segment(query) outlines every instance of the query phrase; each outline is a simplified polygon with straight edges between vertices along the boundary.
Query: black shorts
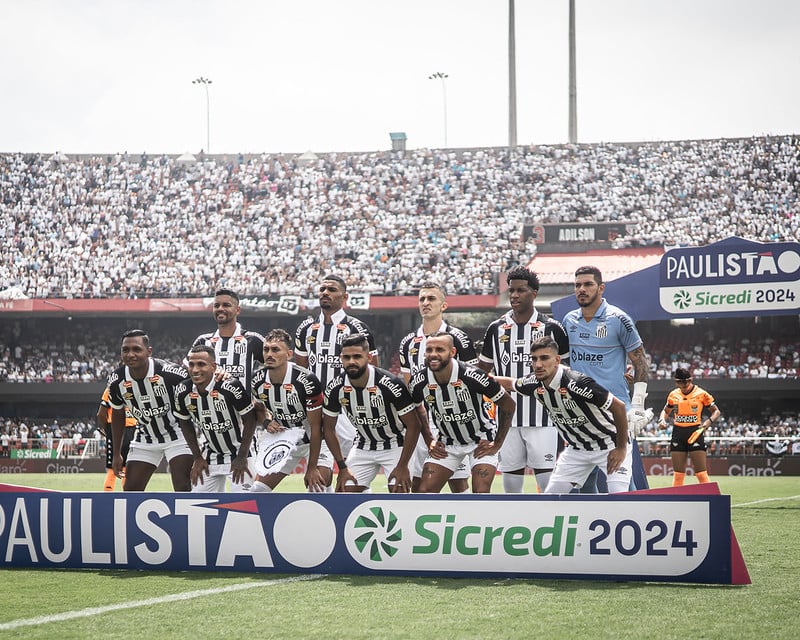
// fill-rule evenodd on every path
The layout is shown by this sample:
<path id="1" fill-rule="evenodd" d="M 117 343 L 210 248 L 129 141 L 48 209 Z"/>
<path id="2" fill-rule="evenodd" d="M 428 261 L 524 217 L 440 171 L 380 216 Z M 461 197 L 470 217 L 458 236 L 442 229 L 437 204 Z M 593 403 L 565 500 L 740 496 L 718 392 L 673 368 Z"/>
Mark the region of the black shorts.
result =
<path id="1" fill-rule="evenodd" d="M 106 437 L 106 468 L 111 470 L 113 463 L 113 444 L 112 429 L 110 424 L 106 424 L 104 429 Z M 127 457 L 132 439 L 137 429 L 133 427 L 126 427 L 124 431 L 121 450 L 123 461 L 123 466 L 127 461 Z"/>
<path id="2" fill-rule="evenodd" d="M 681 452 L 706 451 L 707 447 L 704 438 L 704 433 L 700 435 L 698 439 L 692 444 L 688 444 L 688 439 L 698 427 L 681 427 L 673 426 L 672 435 L 670 445 L 670 452 Z"/>

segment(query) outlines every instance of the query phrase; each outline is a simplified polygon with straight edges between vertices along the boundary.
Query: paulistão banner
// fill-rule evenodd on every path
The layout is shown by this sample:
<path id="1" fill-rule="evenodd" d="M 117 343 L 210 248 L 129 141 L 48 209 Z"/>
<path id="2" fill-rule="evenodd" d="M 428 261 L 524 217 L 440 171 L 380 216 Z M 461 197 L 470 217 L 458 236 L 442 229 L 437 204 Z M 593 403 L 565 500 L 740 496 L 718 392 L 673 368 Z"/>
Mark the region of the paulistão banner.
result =
<path id="1" fill-rule="evenodd" d="M 730 497 L 718 495 L 672 495 L 659 492 L 595 496 L 494 495 L 466 496 L 292 494 L 78 493 L 0 491 L 0 566 L 35 567 L 182 570 L 212 570 L 291 573 L 298 572 L 466 577 L 520 577 L 633 580 L 730 584 L 749 583 L 730 525 Z"/>

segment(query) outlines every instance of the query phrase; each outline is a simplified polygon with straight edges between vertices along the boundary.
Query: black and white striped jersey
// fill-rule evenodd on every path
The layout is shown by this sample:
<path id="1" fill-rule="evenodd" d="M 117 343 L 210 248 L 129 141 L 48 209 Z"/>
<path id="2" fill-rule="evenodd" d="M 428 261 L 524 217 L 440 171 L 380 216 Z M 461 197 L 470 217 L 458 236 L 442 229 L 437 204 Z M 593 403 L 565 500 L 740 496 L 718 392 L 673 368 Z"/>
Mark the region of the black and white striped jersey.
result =
<path id="1" fill-rule="evenodd" d="M 416 332 L 408 333 L 401 341 L 399 349 L 400 359 L 400 368 L 401 372 L 412 376 L 425 366 L 425 351 L 427 338 L 421 325 Z M 472 341 L 464 331 L 447 323 L 444 319 L 441 325 L 437 331 L 449 333 L 453 338 L 454 345 L 456 349 L 456 358 L 468 365 L 473 366 L 477 364 L 478 358 Z"/>
<path id="2" fill-rule="evenodd" d="M 192 346 L 205 345 L 214 349 L 217 366 L 223 369 L 242 382 L 246 389 L 250 389 L 253 375 L 258 363 L 263 363 L 263 350 L 264 338 L 258 332 L 243 330 L 241 324 L 237 323 L 232 337 L 223 337 L 219 335 L 219 331 L 202 334 L 195 339 Z"/>
<path id="3" fill-rule="evenodd" d="M 318 377 L 324 389 L 342 370 L 340 358 L 341 343 L 344 338 L 353 334 L 363 334 L 367 336 L 371 355 L 377 355 L 374 337 L 368 326 L 362 321 L 340 310 L 331 316 L 332 324 L 325 324 L 322 312 L 315 318 L 310 316 L 298 326 L 295 336 L 295 350 L 296 355 L 308 358 L 308 368 Z"/>
<path id="4" fill-rule="evenodd" d="M 563 438 L 573 448 L 590 451 L 607 450 L 616 447 L 616 429 L 610 409 L 614 396 L 590 377 L 561 365 L 550 384 L 545 386 L 532 375 L 519 380 L 515 384 L 516 390 L 521 394 L 535 398 L 548 412 Z"/>
<path id="5" fill-rule="evenodd" d="M 208 464 L 230 464 L 237 455 L 241 447 L 244 428 L 242 417 L 254 409 L 251 395 L 237 378 L 230 378 L 218 383 L 213 378 L 205 389 L 198 389 L 189 378 L 185 380 L 176 388 L 175 414 L 179 419 L 188 420 L 200 427 L 205 437 L 204 456 Z M 255 454 L 252 441 L 249 446 L 250 455 Z"/>
<path id="6" fill-rule="evenodd" d="M 126 408 L 136 420 L 138 426 L 134 441 L 151 444 L 184 441 L 184 437 L 174 414 L 175 389 L 188 375 L 187 371 L 179 365 L 159 359 L 149 358 L 148 372 L 142 380 L 133 379 L 128 368 L 124 365 L 116 369 L 108 378 L 109 402 L 112 408 L 119 409 Z"/>
<path id="7" fill-rule="evenodd" d="M 481 362 L 491 364 L 495 375 L 516 378 L 524 378 L 531 375 L 531 343 L 544 336 L 550 336 L 558 343 L 560 356 L 565 359 L 569 357 L 569 343 L 565 331 L 559 322 L 534 310 L 533 316 L 527 323 L 518 323 L 514 321 L 512 311 L 491 323 L 486 331 L 482 350 L 479 358 Z M 511 427 L 534 426 L 549 426 L 553 424 L 544 408 L 531 397 L 518 398 L 515 394 L 516 408 Z"/>
<path id="8" fill-rule="evenodd" d="M 252 390 L 253 396 L 262 401 L 272 414 L 274 419 L 286 428 L 299 427 L 305 430 L 302 442 L 308 445 L 311 428 L 308 418 L 309 413 L 322 410 L 323 391 L 319 379 L 310 371 L 288 361 L 286 372 L 281 384 L 273 384 L 269 377 L 269 370 L 262 368 L 254 374 Z"/>
<path id="9" fill-rule="evenodd" d="M 440 437 L 446 445 L 478 443 L 482 439 L 494 441 L 496 432 L 496 425 L 484 409 L 484 396 L 493 402 L 497 402 L 505 393 L 498 383 L 482 371 L 453 359 L 451 376 L 447 383 L 441 384 L 436 381 L 434 374 L 427 366 L 417 372 L 410 382 L 412 399 L 417 403 L 424 402 L 435 426 L 439 429 Z"/>
<path id="10" fill-rule="evenodd" d="M 325 415 L 334 416 L 344 413 L 356 428 L 357 433 L 353 447 L 360 449 L 375 451 L 401 447 L 404 441 L 405 427 L 400 417 L 414 411 L 416 406 L 403 380 L 385 370 L 368 365 L 368 381 L 364 388 L 354 387 L 345 371 L 336 377 L 325 389 L 323 411 Z"/>

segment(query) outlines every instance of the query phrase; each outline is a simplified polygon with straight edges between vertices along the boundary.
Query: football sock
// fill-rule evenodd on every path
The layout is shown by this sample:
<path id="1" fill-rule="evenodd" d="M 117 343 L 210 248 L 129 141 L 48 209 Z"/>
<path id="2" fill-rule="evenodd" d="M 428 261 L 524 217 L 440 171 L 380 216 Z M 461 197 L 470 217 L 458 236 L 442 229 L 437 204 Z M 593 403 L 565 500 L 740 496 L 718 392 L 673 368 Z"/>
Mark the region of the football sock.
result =
<path id="1" fill-rule="evenodd" d="M 269 486 L 264 483 L 260 481 L 254 481 L 250 489 L 250 492 L 261 492 L 268 493 L 273 491 Z"/>
<path id="2" fill-rule="evenodd" d="M 116 483 L 116 477 L 114 473 L 113 469 L 108 469 L 105 477 L 103 491 L 114 491 Z"/>
<path id="3" fill-rule="evenodd" d="M 540 472 L 535 474 L 537 484 L 537 488 L 539 493 L 543 493 L 547 486 L 549 482 L 552 475 L 552 471 L 546 471 L 544 472 Z"/>
<path id="4" fill-rule="evenodd" d="M 502 479 L 503 483 L 504 492 L 508 494 L 519 494 L 523 493 L 524 479 L 525 479 L 524 475 L 507 473 L 503 473 Z"/>
<path id="5" fill-rule="evenodd" d="M 699 483 L 706 483 L 710 482 L 710 480 L 707 472 L 705 471 L 701 471 L 703 472 L 696 472 L 696 476 Z"/>
<path id="6" fill-rule="evenodd" d="M 684 486 L 685 473 L 679 472 L 674 472 L 672 486 Z"/>

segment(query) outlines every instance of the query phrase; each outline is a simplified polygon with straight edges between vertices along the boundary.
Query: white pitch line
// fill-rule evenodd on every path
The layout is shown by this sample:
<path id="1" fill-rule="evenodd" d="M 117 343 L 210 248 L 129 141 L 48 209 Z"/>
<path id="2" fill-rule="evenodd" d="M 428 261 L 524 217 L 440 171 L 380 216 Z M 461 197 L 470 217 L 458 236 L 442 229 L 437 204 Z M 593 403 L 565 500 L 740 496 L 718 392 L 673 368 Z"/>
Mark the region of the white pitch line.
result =
<path id="1" fill-rule="evenodd" d="M 83 618 L 121 610 L 186 600 L 213 595 L 306 580 L 315 580 L 326 576 L 322 574 L 313 574 L 272 580 L 264 582 L 257 582 L 241 583 L 228 586 L 180 593 L 98 607 L 94 607 L 33 618 L 21 619 L 0 624 L 0 630 L 9 630 L 23 627 Z"/>
<path id="2" fill-rule="evenodd" d="M 748 502 L 731 505 L 732 508 L 736 507 L 740 507 L 753 505 L 763 503 L 775 501 L 783 501 L 800 499 L 800 495 L 796 495 L 794 496 L 769 498 Z"/>

